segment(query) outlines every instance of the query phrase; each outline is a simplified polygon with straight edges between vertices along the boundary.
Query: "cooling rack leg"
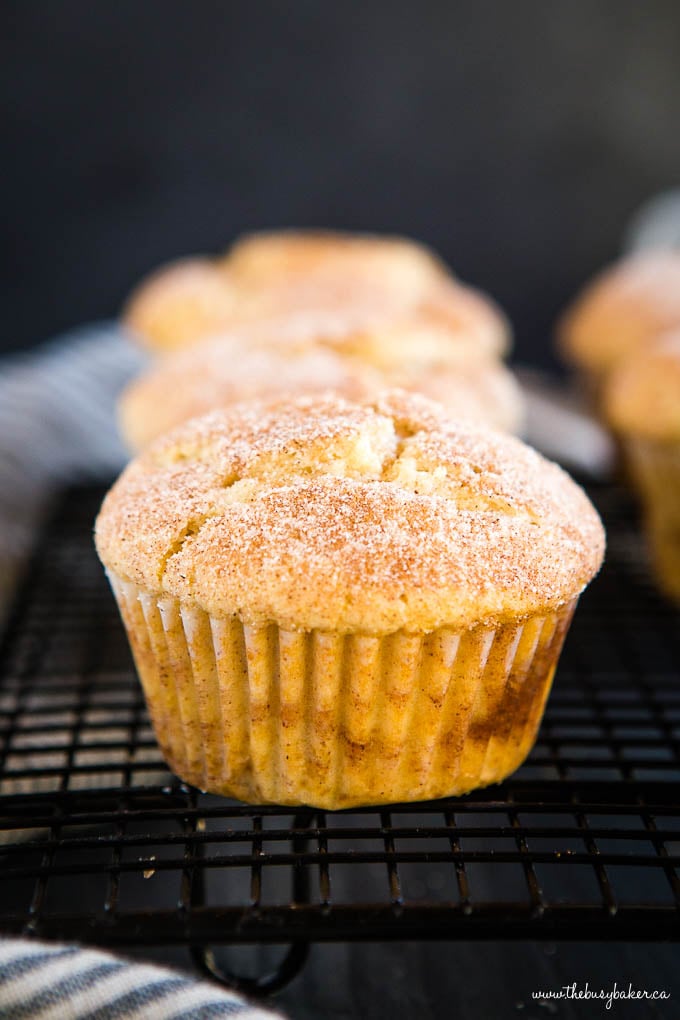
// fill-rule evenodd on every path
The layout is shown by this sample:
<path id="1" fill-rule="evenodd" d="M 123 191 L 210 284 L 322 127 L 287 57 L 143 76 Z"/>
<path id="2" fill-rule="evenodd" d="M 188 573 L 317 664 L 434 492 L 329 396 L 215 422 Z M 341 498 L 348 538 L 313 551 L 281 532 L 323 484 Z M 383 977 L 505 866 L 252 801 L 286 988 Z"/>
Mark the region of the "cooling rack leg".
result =
<path id="1" fill-rule="evenodd" d="M 191 958 L 199 971 L 222 984 L 250 995 L 266 995 L 271 994 L 288 984 L 299 972 L 307 959 L 310 944 L 304 941 L 291 944 L 278 966 L 269 974 L 257 977 L 244 977 L 218 965 L 211 948 L 203 946 L 191 946 Z"/>
<path id="2" fill-rule="evenodd" d="M 299 973 L 307 959 L 310 947 L 308 941 L 297 941 L 289 945 L 285 954 L 275 969 L 268 974 L 255 977 L 248 977 L 237 974 L 219 965 L 211 948 L 203 945 L 192 945 L 190 949 L 192 960 L 199 971 L 222 984 L 247 994 L 260 996 L 272 994 L 286 985 Z M 304 855 L 308 845 L 308 838 L 299 832 L 310 828 L 316 818 L 313 812 L 303 812 L 294 817 L 293 827 L 296 833 L 291 840 L 294 853 Z M 300 864 L 293 867 L 292 898 L 296 904 L 310 903 L 309 875 L 306 868 Z M 202 868 L 195 877 L 192 901 L 194 905 L 199 905 L 205 897 Z"/>

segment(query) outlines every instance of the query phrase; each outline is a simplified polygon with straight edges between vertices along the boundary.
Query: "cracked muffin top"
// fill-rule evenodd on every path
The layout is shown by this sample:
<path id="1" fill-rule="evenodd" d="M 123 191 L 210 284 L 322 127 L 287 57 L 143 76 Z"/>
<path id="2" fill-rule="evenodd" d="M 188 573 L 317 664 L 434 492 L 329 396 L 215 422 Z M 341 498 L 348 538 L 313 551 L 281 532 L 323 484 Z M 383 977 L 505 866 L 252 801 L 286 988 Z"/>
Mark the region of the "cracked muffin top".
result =
<path id="1" fill-rule="evenodd" d="M 394 366 L 372 359 L 372 344 L 377 347 L 384 338 L 367 334 L 364 348 L 342 353 L 332 346 L 308 342 L 304 327 L 296 334 L 289 322 L 283 338 L 278 330 L 271 335 L 252 335 L 246 345 L 240 335 L 228 335 L 201 342 L 195 347 L 168 355 L 128 385 L 118 404 L 119 428 L 130 450 L 140 450 L 158 436 L 193 417 L 249 399 L 264 399 L 332 390 L 348 398 L 367 398 L 387 388 L 400 387 L 440 401 L 456 417 L 510 431 L 518 429 L 522 419 L 522 394 L 510 370 L 494 359 L 460 359 L 460 363 L 438 361 L 436 348 L 429 355 L 424 344 L 420 351 L 420 360 Z"/>
<path id="2" fill-rule="evenodd" d="M 171 595 L 199 606 L 216 618 L 236 614 L 250 625 L 272 621 L 286 628 L 385 633 L 402 628 L 414 632 L 503 621 L 553 608 L 577 596 L 597 571 L 603 558 L 604 535 L 600 519 L 584 493 L 563 471 L 518 440 L 450 419 L 440 406 L 418 396 L 392 390 L 377 399 L 353 402 L 329 394 L 282 402 L 242 404 L 195 419 L 157 441 L 127 467 L 106 498 L 96 524 L 96 547 L 107 569 L 153 593 Z"/>
<path id="3" fill-rule="evenodd" d="M 142 281 L 129 298 L 122 319 L 139 340 L 154 351 L 163 352 L 189 346 L 202 339 L 235 327 L 302 315 L 318 333 L 338 338 L 390 322 L 407 325 L 423 319 L 438 323 L 450 342 L 466 339 L 486 355 L 500 355 L 508 346 L 509 326 L 501 312 L 489 298 L 457 280 L 427 248 L 404 238 L 317 231 L 282 231 L 244 236 L 221 258 L 192 257 L 161 268 Z"/>

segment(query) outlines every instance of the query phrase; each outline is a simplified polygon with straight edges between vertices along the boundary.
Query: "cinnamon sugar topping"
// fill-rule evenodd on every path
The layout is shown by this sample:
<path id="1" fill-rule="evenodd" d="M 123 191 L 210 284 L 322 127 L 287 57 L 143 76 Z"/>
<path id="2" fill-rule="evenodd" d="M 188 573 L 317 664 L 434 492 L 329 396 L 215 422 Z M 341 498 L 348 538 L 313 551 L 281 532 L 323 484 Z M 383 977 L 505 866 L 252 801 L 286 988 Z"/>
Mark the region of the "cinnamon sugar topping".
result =
<path id="1" fill-rule="evenodd" d="M 383 633 L 403 627 L 414 632 L 515 618 L 566 603 L 583 589 L 603 561 L 604 537 L 600 520 L 582 490 L 559 468 L 516 439 L 449 419 L 436 403 L 393 390 L 374 401 L 351 402 L 328 394 L 288 402 L 243 404 L 196 419 L 155 443 L 127 468 L 106 499 L 95 529 L 98 551 L 107 568 L 149 590 L 193 601 L 216 618 L 237 614 L 250 623 L 272 620 L 283 626 Z"/>

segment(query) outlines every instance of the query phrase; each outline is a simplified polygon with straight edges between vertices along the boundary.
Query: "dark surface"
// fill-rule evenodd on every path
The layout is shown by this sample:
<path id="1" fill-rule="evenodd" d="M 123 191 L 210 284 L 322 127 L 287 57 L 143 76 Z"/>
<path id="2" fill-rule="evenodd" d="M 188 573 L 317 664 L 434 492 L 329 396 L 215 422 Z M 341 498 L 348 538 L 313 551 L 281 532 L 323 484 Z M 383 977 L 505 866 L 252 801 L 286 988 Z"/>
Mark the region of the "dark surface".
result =
<path id="1" fill-rule="evenodd" d="M 590 272 L 617 253 L 625 220 L 650 194 L 678 183 L 680 175 L 680 6 L 673 0 L 580 0 L 563 4 L 431 0 L 335 4 L 301 0 L 294 4 L 116 0 L 116 4 L 75 0 L 8 0 L 2 6 L 0 40 L 2 278 L 0 347 L 9 349 L 36 342 L 67 326 L 116 313 L 126 292 L 150 267 L 179 254 L 222 249 L 238 231 L 262 226 L 313 225 L 405 232 L 437 247 L 463 277 L 490 290 L 507 308 L 517 330 L 517 358 L 526 362 L 549 363 L 549 331 L 555 314 Z"/>
<path id="2" fill-rule="evenodd" d="M 618 1020 L 673 1020 L 677 1017 L 680 988 L 677 945 L 610 945 L 599 943 L 409 943 L 352 943 L 314 945 L 304 971 L 271 1001 L 294 1020 L 436 1020 L 586 1020 L 614 1017 Z M 556 990 L 575 981 L 582 991 L 588 983 L 591 990 L 634 987 L 669 991 L 672 999 L 664 1002 L 614 1002 L 610 1011 L 600 1002 L 568 1001 L 541 1003 L 532 999 L 532 992 Z M 260 968 L 271 965 L 274 949 L 235 949 L 231 947 L 218 953 L 234 966 Z M 158 950 L 154 953 L 146 949 L 137 954 L 185 968 L 191 966 L 186 950 Z"/>
<path id="3" fill-rule="evenodd" d="M 609 559 L 602 573 L 585 594 L 571 630 L 536 748 L 523 768 L 506 783 L 457 799 L 423 805 L 324 813 L 250 807 L 181 787 L 165 769 L 153 739 L 122 628 L 91 543 L 91 522 L 102 492 L 80 489 L 65 497 L 46 533 L 0 650 L 0 931 L 82 939 L 191 966 L 187 944 L 258 941 L 259 948 L 218 950 L 224 967 L 253 975 L 271 969 L 283 952 L 263 942 L 296 939 L 383 940 L 381 945 L 314 946 L 304 971 L 280 997 L 294 1016 L 387 1016 L 400 1000 L 403 1016 L 442 1016 L 444 1003 L 455 1003 L 457 1015 L 512 1015 L 517 1001 L 534 1017 L 531 990 L 558 988 L 568 982 L 680 990 L 671 962 L 678 949 L 631 944 L 680 938 L 680 637 L 677 612 L 661 602 L 650 583 L 628 505 L 618 490 L 600 487 L 594 493 L 609 531 Z M 673 1016 L 671 1008 L 628 1003 L 617 1007 L 621 1016 Z M 559 940 L 632 943 L 591 949 Z M 579 1004 L 560 1004 L 558 1016 L 579 1016 Z M 459 941 L 438 946 L 419 941 L 444 938 Z"/>

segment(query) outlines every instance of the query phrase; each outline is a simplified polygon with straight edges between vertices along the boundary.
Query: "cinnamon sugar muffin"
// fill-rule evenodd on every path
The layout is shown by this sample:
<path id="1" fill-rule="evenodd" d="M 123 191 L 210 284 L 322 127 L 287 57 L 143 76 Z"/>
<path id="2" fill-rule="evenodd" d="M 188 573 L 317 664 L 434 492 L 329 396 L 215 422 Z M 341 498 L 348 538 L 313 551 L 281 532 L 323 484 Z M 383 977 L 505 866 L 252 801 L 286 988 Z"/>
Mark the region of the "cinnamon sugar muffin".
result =
<path id="1" fill-rule="evenodd" d="M 584 289 L 564 315 L 558 329 L 558 341 L 565 358 L 575 365 L 587 379 L 596 397 L 607 374 L 625 357 L 668 329 L 680 326 L 680 252 L 671 250 L 645 250 L 622 259 L 605 269 Z"/>
<path id="2" fill-rule="evenodd" d="M 297 343 L 289 327 L 285 343 L 277 330 L 271 343 L 263 343 L 263 336 L 251 334 L 246 344 L 242 334 L 224 335 L 171 355 L 151 366 L 146 373 L 129 384 L 118 403 L 120 430 L 129 448 L 137 451 L 161 434 L 188 419 L 242 400 L 333 390 L 347 397 L 368 397 L 388 387 L 398 386 L 440 400 L 457 417 L 509 431 L 517 430 L 522 420 L 522 399 L 520 389 L 510 371 L 492 359 L 469 359 L 450 364 L 425 360 L 426 344 L 421 345 L 419 362 L 388 366 L 379 351 L 379 341 L 392 345 L 394 330 L 386 337 L 365 333 L 365 349 L 349 353 L 333 345 L 306 343 L 303 335 Z M 371 354 L 378 352 L 377 363 L 370 360 Z"/>
<path id="3" fill-rule="evenodd" d="M 387 291 L 405 293 L 405 299 L 410 303 L 417 299 L 435 283 L 449 276 L 446 266 L 427 247 L 409 239 L 388 235 L 384 236 L 326 230 L 288 230 L 254 232 L 238 239 L 218 263 L 229 275 L 244 282 L 257 282 L 263 285 L 281 282 L 289 284 L 316 276 L 340 279 L 346 274 L 359 280 L 374 278 L 378 286 L 385 285 Z"/>
<path id="4" fill-rule="evenodd" d="M 501 780 L 524 760 L 534 741 L 558 657 L 578 596 L 601 565 L 604 542 L 602 524 L 584 493 L 565 473 L 515 438 L 453 421 L 426 399 L 397 392 L 359 403 L 322 395 L 276 404 L 243 404 L 193 420 L 152 445 L 126 469 L 105 500 L 96 525 L 96 544 L 122 612 L 159 742 L 170 765 L 181 778 L 203 789 L 252 801 L 335 808 L 446 796 Z"/>
<path id="5" fill-rule="evenodd" d="M 173 262 L 151 273 L 130 297 L 124 310 L 123 321 L 132 334 L 150 347 L 169 352 L 190 345 L 199 336 L 212 335 L 227 325 L 236 308 L 236 295 L 228 280 L 212 261 L 206 258 L 188 258 Z"/>
<path id="6" fill-rule="evenodd" d="M 680 602 L 680 330 L 658 337 L 624 359 L 608 378 L 604 395 L 604 410 L 609 424 L 621 441 L 630 477 L 641 498 L 655 572 L 660 585 L 669 596 Z"/>
<path id="7" fill-rule="evenodd" d="M 135 289 L 122 315 L 126 326 L 149 348 L 160 353 L 191 344 L 225 329 L 302 315 L 314 322 L 316 330 L 340 335 L 393 322 L 413 323 L 423 317 L 446 324 L 450 341 L 466 337 L 475 342 L 484 356 L 501 354 L 508 346 L 509 324 L 490 299 L 456 280 L 438 259 L 424 247 L 406 239 L 314 231 L 285 231 L 245 236 L 221 259 L 194 258 L 157 271 Z"/>

